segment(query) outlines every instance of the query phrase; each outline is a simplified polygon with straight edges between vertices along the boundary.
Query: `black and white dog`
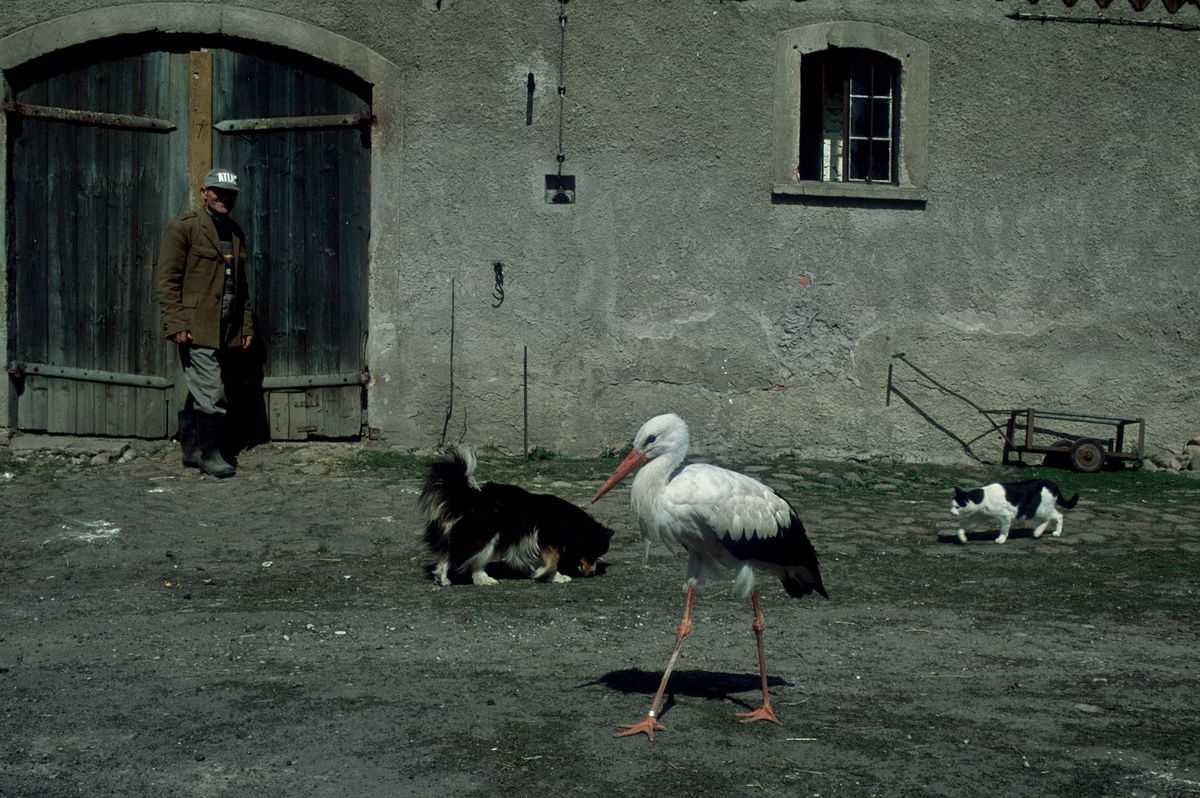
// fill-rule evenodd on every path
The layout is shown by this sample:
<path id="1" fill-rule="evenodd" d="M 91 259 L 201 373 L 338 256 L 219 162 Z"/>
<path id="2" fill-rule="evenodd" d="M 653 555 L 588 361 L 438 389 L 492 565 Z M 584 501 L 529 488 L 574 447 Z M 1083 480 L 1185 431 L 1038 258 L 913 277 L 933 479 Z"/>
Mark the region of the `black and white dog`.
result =
<path id="1" fill-rule="evenodd" d="M 535 579 L 548 579 L 558 583 L 571 581 L 564 569 L 587 577 L 594 574 L 598 558 L 607 552 L 613 532 L 577 506 L 554 495 L 532 493 L 514 485 L 486 482 L 480 487 L 473 478 L 477 460 L 467 447 L 455 447 L 446 455 L 430 464 L 419 501 L 426 523 L 424 542 L 438 559 L 432 574 L 438 585 L 451 585 L 450 573 L 469 573 L 475 585 L 494 585 L 498 582 L 485 571 L 487 564 L 498 561 Z"/>

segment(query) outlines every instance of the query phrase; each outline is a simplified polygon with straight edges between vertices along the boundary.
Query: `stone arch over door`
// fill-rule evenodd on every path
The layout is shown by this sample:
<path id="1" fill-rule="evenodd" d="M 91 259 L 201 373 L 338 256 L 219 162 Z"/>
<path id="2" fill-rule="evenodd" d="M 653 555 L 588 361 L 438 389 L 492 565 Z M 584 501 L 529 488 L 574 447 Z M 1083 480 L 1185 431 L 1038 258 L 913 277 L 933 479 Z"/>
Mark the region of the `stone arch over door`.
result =
<path id="1" fill-rule="evenodd" d="M 271 12 L 193 3 L 150 3 L 104 7 L 45 21 L 0 39 L 0 91 L 7 102 L 11 93 L 7 73 L 20 66 L 71 48 L 145 34 L 211 37 L 266 45 L 297 52 L 344 70 L 371 86 L 373 121 L 370 165 L 368 271 L 368 327 L 375 328 L 379 308 L 393 305 L 395 280 L 381 280 L 382 265 L 400 262 L 394 236 L 386 235 L 399 224 L 396 202 L 385 191 L 401 181 L 401 77 L 399 67 L 371 50 L 333 32 Z M 17 401 L 9 379 L 0 379 L 0 431 L 13 426 Z M 9 350 L 8 283 L 0 280 L 0 351 L 7 361 Z M 0 113 L 0 174 L 8 175 L 9 130 L 7 115 Z M 9 219 L 9 200 L 5 181 L 0 181 L 0 218 Z M 365 361 L 370 365 L 383 344 L 369 334 Z M 6 237 L 0 235 L 0 263 L 9 263 Z"/>

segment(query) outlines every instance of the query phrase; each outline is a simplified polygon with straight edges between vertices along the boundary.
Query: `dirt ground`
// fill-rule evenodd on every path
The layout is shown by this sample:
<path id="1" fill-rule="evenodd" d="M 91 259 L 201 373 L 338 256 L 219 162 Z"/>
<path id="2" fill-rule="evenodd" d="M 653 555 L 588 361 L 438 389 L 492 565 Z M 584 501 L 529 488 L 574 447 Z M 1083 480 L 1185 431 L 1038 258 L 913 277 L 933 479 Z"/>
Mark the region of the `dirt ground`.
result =
<path id="1" fill-rule="evenodd" d="M 467 796 L 576 794 L 590 796 L 1200 796 L 1200 482 L 1186 479 L 1157 498 L 1111 500 L 1094 490 L 1068 515 L 1061 539 L 1016 532 L 1003 547 L 978 534 L 965 546 L 955 543 L 944 476 L 912 467 L 828 473 L 822 465 L 780 460 L 752 467 L 797 504 L 821 559 L 830 599 L 790 600 L 776 582 L 762 582 L 771 688 L 783 726 L 738 724 L 734 713 L 757 705 L 757 675 L 750 611 L 725 582 L 701 585 L 695 618 L 656 738 L 613 739 L 614 726 L 643 718 L 673 640 L 682 607 L 683 556 L 654 549 L 645 560 L 623 485 L 591 509 L 617 532 L 603 574 L 562 585 L 507 579 L 496 587 L 434 586 L 420 542 L 416 479 L 383 469 L 349 470 L 340 465 L 346 446 L 262 446 L 243 455 L 238 477 L 221 482 L 184 471 L 166 448 L 105 465 L 20 456 L 0 469 L 0 796 Z M 605 474 L 526 485 L 585 503 Z"/>

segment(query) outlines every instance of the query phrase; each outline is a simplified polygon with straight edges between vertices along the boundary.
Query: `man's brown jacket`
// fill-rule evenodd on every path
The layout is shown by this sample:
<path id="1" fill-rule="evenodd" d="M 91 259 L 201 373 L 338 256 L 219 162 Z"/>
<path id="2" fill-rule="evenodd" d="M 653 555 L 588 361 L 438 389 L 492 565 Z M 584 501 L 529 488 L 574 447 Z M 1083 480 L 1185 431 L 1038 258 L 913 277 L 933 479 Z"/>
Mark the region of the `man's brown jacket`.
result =
<path id="1" fill-rule="evenodd" d="M 225 264 L 215 224 L 207 210 L 201 209 L 182 214 L 168 222 L 164 233 L 156 266 L 156 291 L 162 312 L 162 333 L 166 338 L 184 330 L 189 331 L 196 345 L 215 348 L 240 346 L 242 336 L 255 334 L 245 272 L 246 254 L 243 231 L 236 223 L 232 223 L 234 305 L 231 309 L 233 322 L 226 341 L 220 341 L 220 322 Z"/>

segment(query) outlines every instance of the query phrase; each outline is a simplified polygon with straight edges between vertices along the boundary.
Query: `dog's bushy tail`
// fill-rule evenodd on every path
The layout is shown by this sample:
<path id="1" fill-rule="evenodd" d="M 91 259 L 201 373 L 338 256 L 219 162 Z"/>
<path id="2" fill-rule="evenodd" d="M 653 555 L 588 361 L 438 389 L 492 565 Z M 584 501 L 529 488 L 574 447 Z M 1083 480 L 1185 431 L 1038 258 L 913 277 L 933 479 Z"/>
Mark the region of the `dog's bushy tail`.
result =
<path id="1" fill-rule="evenodd" d="M 476 466 L 476 458 L 466 446 L 455 446 L 444 455 L 429 465 L 420 496 L 418 505 L 428 524 L 440 526 L 445 533 L 453 524 L 478 499 L 479 489 L 473 477 Z"/>

